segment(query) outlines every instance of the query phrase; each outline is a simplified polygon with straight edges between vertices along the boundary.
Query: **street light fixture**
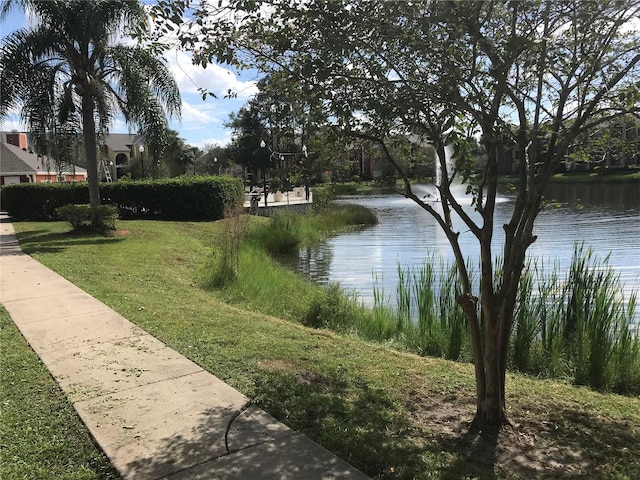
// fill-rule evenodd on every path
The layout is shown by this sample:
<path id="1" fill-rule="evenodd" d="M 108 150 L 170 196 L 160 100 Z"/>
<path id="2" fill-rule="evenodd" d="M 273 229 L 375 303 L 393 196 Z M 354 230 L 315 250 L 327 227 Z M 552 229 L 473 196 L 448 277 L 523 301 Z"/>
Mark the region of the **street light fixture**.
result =
<path id="1" fill-rule="evenodd" d="M 144 168 L 143 155 L 144 149 L 145 151 L 144 145 L 139 145 L 138 149 L 140 153 L 141 167 L 141 179 L 144 179 Z"/>

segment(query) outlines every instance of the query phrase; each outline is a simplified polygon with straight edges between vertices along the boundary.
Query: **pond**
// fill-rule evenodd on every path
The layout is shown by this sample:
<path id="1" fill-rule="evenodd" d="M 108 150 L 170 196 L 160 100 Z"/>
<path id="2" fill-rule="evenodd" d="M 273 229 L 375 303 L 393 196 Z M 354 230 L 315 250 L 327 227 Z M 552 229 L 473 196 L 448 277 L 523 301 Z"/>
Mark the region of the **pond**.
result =
<path id="1" fill-rule="evenodd" d="M 342 287 L 357 293 L 366 304 L 372 304 L 375 283 L 384 289 L 385 294 L 396 292 L 398 265 L 405 267 L 419 266 L 434 255 L 443 258 L 445 262 L 454 260 L 451 249 L 446 238 L 437 226 L 436 221 L 413 202 L 398 195 L 342 197 L 339 202 L 360 203 L 370 208 L 378 215 L 379 223 L 375 226 L 348 232 L 327 240 L 320 245 L 300 250 L 294 268 L 303 276 L 317 283 L 339 282 Z M 549 202 L 538 217 L 534 230 L 538 240 L 528 250 L 529 258 L 543 259 L 545 268 L 551 268 L 556 264 L 559 273 L 569 269 L 575 244 L 584 242 L 584 247 L 590 247 L 601 260 L 610 254 L 609 263 L 619 275 L 625 287 L 625 297 L 638 288 L 640 275 L 640 186 L 636 184 L 574 184 L 570 185 L 552 185 L 545 195 Z M 508 221 L 514 204 L 514 195 L 504 191 L 500 196 L 496 211 L 496 228 L 494 253 L 498 255 L 503 240 L 502 225 Z M 480 257 L 476 238 L 459 222 L 461 246 L 466 257 L 472 259 Z M 465 198 L 461 201 L 475 215 L 469 199 Z M 426 195 L 434 187 L 418 186 Z M 640 305 L 636 311 L 636 319 L 640 318 Z"/>

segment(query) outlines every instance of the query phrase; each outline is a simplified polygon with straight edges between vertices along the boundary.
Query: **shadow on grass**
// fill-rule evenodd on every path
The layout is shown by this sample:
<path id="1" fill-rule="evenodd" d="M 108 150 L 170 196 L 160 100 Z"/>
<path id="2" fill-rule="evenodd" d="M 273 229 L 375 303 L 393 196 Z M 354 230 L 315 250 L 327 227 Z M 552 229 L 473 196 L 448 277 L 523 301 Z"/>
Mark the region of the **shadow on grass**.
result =
<path id="1" fill-rule="evenodd" d="M 326 376 L 303 372 L 264 371 L 260 373 L 255 389 L 255 398 L 258 405 L 293 428 L 304 433 L 371 477 L 383 479 L 398 479 L 431 478 L 435 475 L 444 478 L 458 479 L 470 475 L 475 478 L 494 478 L 492 474 L 468 461 L 465 455 L 460 452 L 459 439 L 453 439 L 427 432 L 412 422 L 411 416 L 386 392 L 372 386 L 360 378 L 342 378 L 339 374 Z"/>
<path id="2" fill-rule="evenodd" d="M 609 477 L 614 472 L 624 472 L 621 478 L 640 478 L 640 459 L 637 454 L 640 449 L 640 428 L 627 421 L 608 418 L 571 408 L 561 408 L 550 413 L 548 425 L 550 432 L 565 449 L 565 462 L 569 455 L 577 456 L 577 461 L 585 457 L 584 462 L 587 468 L 607 466 L 610 470 L 606 472 Z"/>
<path id="3" fill-rule="evenodd" d="M 640 462 L 636 454 L 640 446 L 640 436 L 637 428 L 625 421 L 609 419 L 595 414 L 589 414 L 575 409 L 559 407 L 544 416 L 532 414 L 516 426 L 507 425 L 500 429 L 486 429 L 482 431 L 472 427 L 457 441 L 457 448 L 464 459 L 491 475 L 495 473 L 508 478 L 515 476 L 529 478 L 639 478 Z M 450 466 L 455 475 L 443 475 L 448 478 L 456 478 L 456 462 Z"/>
<path id="4" fill-rule="evenodd" d="M 464 475 L 472 472 L 482 478 L 491 479 L 495 479 L 500 478 L 494 473 L 495 469 L 499 462 L 498 455 L 498 445 L 501 432 L 501 428 L 497 427 L 483 430 L 478 429 L 475 425 L 471 424 L 467 430 L 458 438 L 453 438 L 448 441 L 448 446 L 456 451 L 460 454 L 448 467 L 441 477 L 447 479 L 455 479 L 460 478 Z"/>
<path id="5" fill-rule="evenodd" d="M 123 237 L 115 237 L 105 236 L 94 233 L 78 233 L 71 231 L 60 233 L 53 233 L 42 230 L 35 230 L 16 234 L 19 243 L 22 250 L 27 254 L 38 253 L 55 253 L 63 251 L 67 247 L 75 245 L 100 245 L 117 243 L 122 241 Z"/>

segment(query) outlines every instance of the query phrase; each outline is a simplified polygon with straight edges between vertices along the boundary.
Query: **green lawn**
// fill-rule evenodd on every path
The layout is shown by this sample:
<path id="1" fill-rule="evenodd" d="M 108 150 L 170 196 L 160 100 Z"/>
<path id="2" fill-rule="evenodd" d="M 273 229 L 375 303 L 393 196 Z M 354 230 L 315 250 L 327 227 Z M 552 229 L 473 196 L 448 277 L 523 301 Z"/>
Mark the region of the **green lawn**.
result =
<path id="1" fill-rule="evenodd" d="M 106 457 L 92 441 L 91 437 L 65 396 L 39 359 L 18 331 L 4 308 L 0 307 L 0 350 L 3 358 L 0 364 L 0 421 L 1 429 L 0 452 L 0 478 L 4 480 L 31 479 L 35 480 L 50 479 L 83 480 L 120 478 Z"/>
<path id="2" fill-rule="evenodd" d="M 227 305 L 218 293 L 200 287 L 201 270 L 211 256 L 211 247 L 224 232 L 220 223 L 119 221 L 120 232 L 112 237 L 70 235 L 65 223 L 14 223 L 23 250 L 250 397 L 255 403 L 295 429 L 299 430 L 373 477 L 388 479 L 539 477 L 640 478 L 640 399 L 598 393 L 557 382 L 538 380 L 519 375 L 508 375 L 508 410 L 513 425 L 498 434 L 467 435 L 466 427 L 473 415 L 474 393 L 472 366 L 412 355 L 322 330 L 315 330 L 259 312 L 259 306 Z M 19 422 L 4 422 L 7 436 L 25 435 Z M 85 432 L 79 431 L 73 440 L 91 445 Z M 10 463 L 18 461 L 13 456 L 5 456 Z M 283 303 L 290 293 L 282 291 Z M 22 368 L 8 366 L 9 371 Z"/>

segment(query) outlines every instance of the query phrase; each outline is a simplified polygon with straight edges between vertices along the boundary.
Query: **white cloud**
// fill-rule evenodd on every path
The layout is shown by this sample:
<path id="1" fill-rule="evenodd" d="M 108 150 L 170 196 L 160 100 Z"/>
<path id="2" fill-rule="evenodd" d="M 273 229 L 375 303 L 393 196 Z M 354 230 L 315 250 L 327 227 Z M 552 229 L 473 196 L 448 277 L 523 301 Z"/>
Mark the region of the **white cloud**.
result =
<path id="1" fill-rule="evenodd" d="M 0 119 L 0 131 L 12 131 L 16 130 L 22 132 L 28 132 L 29 130 L 27 126 L 21 121 L 18 114 L 8 114 L 4 119 Z"/>
<path id="2" fill-rule="evenodd" d="M 238 111 L 245 103 L 246 99 L 218 99 L 208 98 L 204 102 L 199 95 L 191 94 L 183 94 L 182 116 L 180 122 L 174 119 L 170 123 L 170 128 L 177 130 L 180 134 L 189 144 L 201 147 L 206 143 L 224 145 L 229 144 L 231 133 L 224 125 L 229 118 L 230 113 Z"/>
<path id="3" fill-rule="evenodd" d="M 199 65 L 194 65 L 190 55 L 184 52 L 174 50 L 164 55 L 167 59 L 170 69 L 180 89 L 183 94 L 199 94 L 199 89 L 205 89 L 221 97 L 225 96 L 229 90 L 237 94 L 238 98 L 249 98 L 257 93 L 257 82 L 254 80 L 243 80 L 234 72 L 219 65 L 214 64 L 208 65 L 206 69 Z"/>
<path id="4" fill-rule="evenodd" d="M 129 126 L 127 124 L 122 117 L 119 116 L 114 118 L 111 122 L 109 126 L 109 132 L 116 133 L 122 133 L 131 131 L 132 132 L 137 132 L 137 129 Z"/>
<path id="5" fill-rule="evenodd" d="M 208 138 L 204 138 L 200 139 L 197 143 L 188 142 L 201 149 L 208 145 L 215 145 L 224 147 L 231 143 L 231 139 L 232 133 L 231 131 L 221 131 L 222 136 L 218 137 Z"/>
<path id="6" fill-rule="evenodd" d="M 210 104 L 203 103 L 200 105 L 193 105 L 187 101 L 183 100 L 182 105 L 182 110 L 181 115 L 182 119 L 182 123 L 186 123 L 190 124 L 195 123 L 218 123 L 219 121 L 216 117 L 212 116 L 209 111 L 215 108 Z"/>

